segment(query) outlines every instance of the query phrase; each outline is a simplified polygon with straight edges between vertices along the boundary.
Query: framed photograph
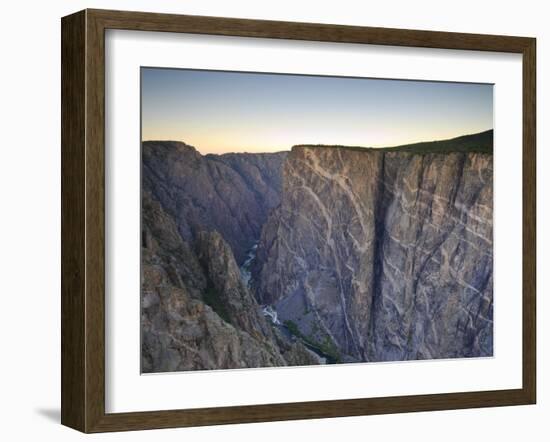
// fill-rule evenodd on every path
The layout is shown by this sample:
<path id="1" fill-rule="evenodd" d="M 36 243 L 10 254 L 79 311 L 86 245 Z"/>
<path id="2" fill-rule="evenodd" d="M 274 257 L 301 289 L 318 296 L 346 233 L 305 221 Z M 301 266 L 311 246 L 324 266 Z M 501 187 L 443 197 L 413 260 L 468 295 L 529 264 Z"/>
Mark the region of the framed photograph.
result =
<path id="1" fill-rule="evenodd" d="M 84 432 L 97 432 L 530 404 L 536 402 L 535 287 L 536 276 L 535 38 L 96 10 L 87 10 L 62 18 L 62 423 Z"/>

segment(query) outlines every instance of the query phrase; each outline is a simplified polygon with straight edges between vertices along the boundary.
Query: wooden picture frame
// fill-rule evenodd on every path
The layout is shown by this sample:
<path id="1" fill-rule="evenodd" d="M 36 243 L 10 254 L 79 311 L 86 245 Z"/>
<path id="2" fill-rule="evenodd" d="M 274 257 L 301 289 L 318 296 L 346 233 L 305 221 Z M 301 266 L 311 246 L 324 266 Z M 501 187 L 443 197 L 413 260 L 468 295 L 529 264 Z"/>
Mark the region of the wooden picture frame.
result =
<path id="1" fill-rule="evenodd" d="M 62 18 L 62 342 L 62 424 L 84 432 L 99 432 L 300 419 L 530 404 L 536 401 L 536 122 L 536 42 L 533 38 L 301 23 L 99 10 L 85 10 Z M 290 403 L 108 414 L 105 410 L 105 128 L 105 29 L 152 31 L 315 41 L 516 53 L 523 56 L 523 358 L 523 386 L 519 389 Z"/>

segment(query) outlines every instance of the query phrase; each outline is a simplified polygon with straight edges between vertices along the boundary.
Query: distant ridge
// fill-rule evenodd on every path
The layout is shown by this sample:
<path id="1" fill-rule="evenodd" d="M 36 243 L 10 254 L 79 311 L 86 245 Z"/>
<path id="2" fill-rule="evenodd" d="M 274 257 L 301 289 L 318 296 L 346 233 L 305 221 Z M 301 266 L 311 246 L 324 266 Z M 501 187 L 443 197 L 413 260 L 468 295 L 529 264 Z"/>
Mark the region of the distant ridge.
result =
<path id="1" fill-rule="evenodd" d="M 461 136 L 452 139 L 426 142 L 421 142 L 407 145 L 385 148 L 386 151 L 405 151 L 417 153 L 433 153 L 456 152 L 464 152 L 493 153 L 493 129 L 479 133 Z"/>
<path id="2" fill-rule="evenodd" d="M 335 145 L 315 145 L 301 144 L 293 147 L 319 147 L 332 148 L 337 147 L 352 150 L 371 150 L 391 152 L 406 152 L 422 154 L 437 153 L 462 152 L 481 153 L 493 154 L 493 129 L 482 132 L 456 137 L 451 139 L 423 142 L 391 147 L 379 148 L 355 146 Z"/>

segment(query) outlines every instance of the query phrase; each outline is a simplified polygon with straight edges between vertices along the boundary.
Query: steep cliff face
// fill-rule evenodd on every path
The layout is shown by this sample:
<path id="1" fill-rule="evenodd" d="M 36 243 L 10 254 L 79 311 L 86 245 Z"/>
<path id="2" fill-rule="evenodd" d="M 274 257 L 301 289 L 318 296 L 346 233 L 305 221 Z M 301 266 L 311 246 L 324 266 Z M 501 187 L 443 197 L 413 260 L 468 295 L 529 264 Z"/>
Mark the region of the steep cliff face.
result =
<path id="1" fill-rule="evenodd" d="M 149 193 L 145 192 L 142 201 L 143 224 L 142 243 L 142 372 L 156 372 L 198 369 L 231 368 L 272 364 L 278 360 L 262 344 L 221 317 L 215 309 L 219 308 L 218 304 L 208 298 L 209 278 L 195 254 L 186 242 L 181 239 L 175 223 L 162 209 L 159 203 L 153 199 Z M 217 272 L 223 273 L 225 269 L 221 268 Z"/>
<path id="2" fill-rule="evenodd" d="M 395 151 L 306 146 L 293 147 L 284 165 L 281 204 L 271 214 L 263 230 L 253 270 L 253 286 L 261 303 L 274 305 L 280 318 L 312 342 L 337 354 L 341 361 L 370 361 L 485 356 L 492 355 L 492 154 L 479 152 L 416 153 L 412 150 Z"/>
<path id="3" fill-rule="evenodd" d="M 192 147 L 181 142 L 161 141 L 150 141 L 142 143 L 142 189 L 149 191 L 176 223 L 179 232 L 184 240 L 193 242 L 199 230 L 217 230 L 230 246 L 239 266 L 244 261 L 247 252 L 259 238 L 261 230 L 271 209 L 280 203 L 281 174 L 280 170 L 287 153 L 207 155 L 203 156 Z"/>
<path id="4" fill-rule="evenodd" d="M 316 364 L 327 362 L 349 362 L 489 356 L 493 354 L 492 185 L 492 132 L 450 140 L 384 149 L 314 146 L 295 146 L 290 153 L 202 155 L 188 145 L 172 142 L 146 142 L 143 146 L 142 241 L 142 370 L 146 372 Z"/>
<path id="5" fill-rule="evenodd" d="M 238 268 L 230 248 L 216 231 L 197 233 L 198 240 L 195 248 L 182 239 L 175 222 L 163 209 L 147 189 L 142 196 L 142 288 L 141 293 L 142 371 L 146 373 L 153 372 L 316 364 L 320 361 L 300 343 L 290 341 L 271 328 L 262 314 L 260 307 L 241 279 Z"/>
<path id="6" fill-rule="evenodd" d="M 288 152 L 278 152 L 274 153 L 229 153 L 221 155 L 207 155 L 206 159 L 210 161 L 217 161 L 226 165 L 231 168 L 239 174 L 243 181 L 255 196 L 255 200 L 262 208 L 261 218 L 257 221 L 263 225 L 267 219 L 267 215 L 272 209 L 280 204 L 280 198 L 282 186 L 282 176 L 281 171 Z"/>
<path id="7" fill-rule="evenodd" d="M 202 262 L 208 276 L 207 296 L 213 298 L 219 307 L 220 314 L 228 321 L 257 339 L 273 338 L 271 328 L 264 317 L 255 298 L 250 293 L 243 280 L 230 248 L 217 231 L 212 232 L 200 232 L 199 237 L 199 243 L 198 247 L 199 259 Z"/>

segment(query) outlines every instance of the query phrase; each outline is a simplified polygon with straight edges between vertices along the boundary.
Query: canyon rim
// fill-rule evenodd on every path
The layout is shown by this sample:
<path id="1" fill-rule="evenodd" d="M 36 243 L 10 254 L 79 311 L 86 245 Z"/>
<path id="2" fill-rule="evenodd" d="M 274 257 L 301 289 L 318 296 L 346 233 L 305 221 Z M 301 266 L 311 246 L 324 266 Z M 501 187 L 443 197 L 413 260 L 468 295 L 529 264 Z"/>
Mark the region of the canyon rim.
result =
<path id="1" fill-rule="evenodd" d="M 175 70 L 148 68 L 142 72 L 141 331 L 141 365 L 142 373 L 483 357 L 493 356 L 493 130 L 468 130 L 492 125 L 492 86 L 423 82 Z M 187 132 L 193 143 L 182 142 Z"/>

